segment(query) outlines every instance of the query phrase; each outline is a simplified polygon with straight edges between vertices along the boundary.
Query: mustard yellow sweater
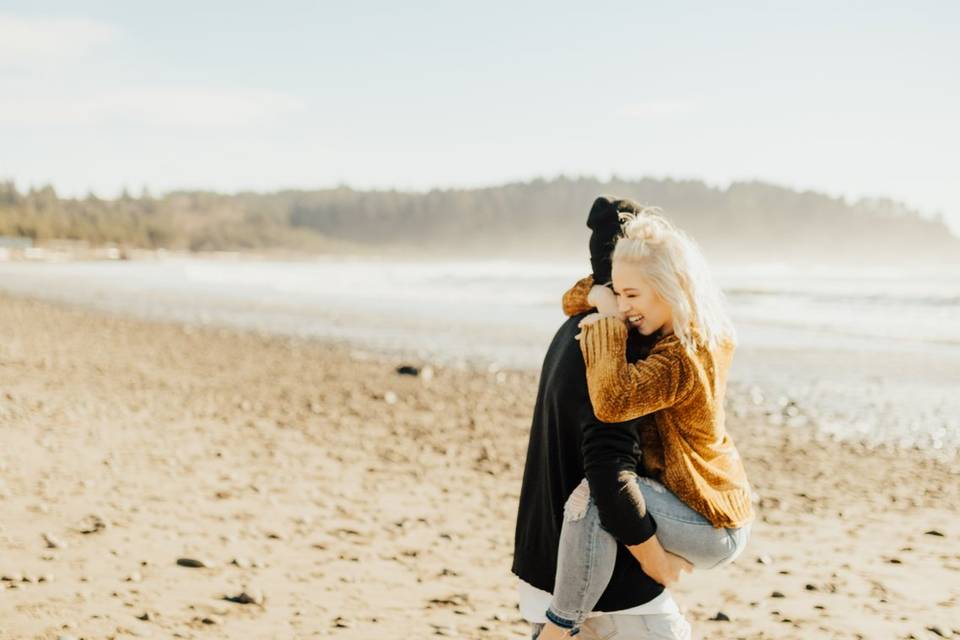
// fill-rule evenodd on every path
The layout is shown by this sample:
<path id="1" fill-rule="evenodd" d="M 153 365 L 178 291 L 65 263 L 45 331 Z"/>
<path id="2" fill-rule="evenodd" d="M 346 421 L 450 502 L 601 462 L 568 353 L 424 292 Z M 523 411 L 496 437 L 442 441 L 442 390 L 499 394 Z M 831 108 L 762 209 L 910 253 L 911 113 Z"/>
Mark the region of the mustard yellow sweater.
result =
<path id="1" fill-rule="evenodd" d="M 644 467 L 689 506 L 701 514 L 716 527 L 738 528 L 754 520 L 751 493 L 743 463 L 731 437 L 725 428 L 724 405 L 726 381 L 735 345 L 729 341 L 712 351 L 705 346 L 698 346 L 695 354 L 688 353 L 676 335 L 665 336 L 656 342 L 647 358 L 631 364 L 625 360 L 628 327 L 618 318 L 608 317 L 584 328 L 580 341 L 586 368 L 589 393 L 596 417 L 603 422 L 621 422 L 653 413 L 657 434 L 645 434 L 642 442 Z M 593 283 L 590 276 L 580 281 L 564 295 L 563 305 L 566 315 L 576 315 L 592 308 L 585 300 Z"/>

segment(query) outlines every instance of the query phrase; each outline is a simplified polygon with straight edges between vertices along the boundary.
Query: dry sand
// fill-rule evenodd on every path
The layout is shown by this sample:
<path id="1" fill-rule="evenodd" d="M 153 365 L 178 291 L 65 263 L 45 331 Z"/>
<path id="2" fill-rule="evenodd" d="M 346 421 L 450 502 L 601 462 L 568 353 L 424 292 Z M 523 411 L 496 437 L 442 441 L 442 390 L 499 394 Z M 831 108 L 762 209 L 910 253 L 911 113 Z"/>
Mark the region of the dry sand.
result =
<path id="1" fill-rule="evenodd" d="M 126 319 L 0 295 L 0 638 L 428 638 L 526 638 L 529 628 L 518 616 L 510 567 L 514 520 L 537 374 L 432 368 L 431 375 L 398 375 L 398 359 L 326 344 Z M 875 450 L 816 437 L 813 431 L 772 426 L 756 415 L 729 420 L 761 500 L 751 547 L 732 568 L 687 576 L 674 593 L 701 638 L 960 638 L 960 479 L 956 462 L 936 462 L 911 451 Z M 178 566 L 180 558 L 202 560 L 207 567 Z M 224 600 L 246 592 L 248 604 Z M 709 621 L 720 611 L 731 621 Z"/>

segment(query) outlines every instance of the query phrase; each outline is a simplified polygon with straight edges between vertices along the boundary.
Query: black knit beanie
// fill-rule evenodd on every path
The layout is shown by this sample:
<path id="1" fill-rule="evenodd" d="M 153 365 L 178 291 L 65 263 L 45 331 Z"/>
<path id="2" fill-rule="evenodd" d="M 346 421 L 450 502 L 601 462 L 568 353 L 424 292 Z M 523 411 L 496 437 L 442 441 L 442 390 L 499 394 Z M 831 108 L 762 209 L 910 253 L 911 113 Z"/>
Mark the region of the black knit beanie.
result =
<path id="1" fill-rule="evenodd" d="M 593 280 L 595 284 L 605 285 L 611 281 L 611 254 L 621 230 L 619 212 L 630 212 L 639 213 L 643 207 L 631 199 L 618 199 L 601 196 L 594 201 L 588 216 L 587 225 L 592 231 L 589 244 L 593 274 Z"/>

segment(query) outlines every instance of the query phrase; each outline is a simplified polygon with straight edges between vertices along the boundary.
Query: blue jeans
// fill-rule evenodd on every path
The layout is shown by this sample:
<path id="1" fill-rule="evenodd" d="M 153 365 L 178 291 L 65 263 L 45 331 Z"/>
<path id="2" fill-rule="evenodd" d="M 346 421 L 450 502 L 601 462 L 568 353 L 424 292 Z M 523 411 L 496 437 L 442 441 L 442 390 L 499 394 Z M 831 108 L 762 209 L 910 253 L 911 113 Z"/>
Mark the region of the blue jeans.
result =
<path id="1" fill-rule="evenodd" d="M 558 555 L 558 565 L 552 602 L 546 614 L 551 621 L 564 628 L 578 629 L 600 598 L 613 573 L 618 543 L 600 524 L 599 512 L 590 495 L 589 486 L 585 478 L 569 497 L 565 506 Z M 687 559 L 696 569 L 710 569 L 732 562 L 744 549 L 749 538 L 750 525 L 735 529 L 716 528 L 657 481 L 644 477 L 637 478 L 648 511 L 657 523 L 657 538 L 665 550 Z"/>

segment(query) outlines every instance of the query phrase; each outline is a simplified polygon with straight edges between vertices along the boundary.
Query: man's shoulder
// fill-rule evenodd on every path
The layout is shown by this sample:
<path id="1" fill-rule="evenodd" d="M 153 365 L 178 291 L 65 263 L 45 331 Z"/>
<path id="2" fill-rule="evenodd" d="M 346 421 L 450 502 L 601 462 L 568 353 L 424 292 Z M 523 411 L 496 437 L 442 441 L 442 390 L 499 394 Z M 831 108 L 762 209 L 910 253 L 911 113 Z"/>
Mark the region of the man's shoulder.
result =
<path id="1" fill-rule="evenodd" d="M 575 338 L 579 331 L 579 321 L 588 314 L 581 314 L 579 315 L 570 317 L 565 320 L 556 331 L 546 354 L 547 359 L 555 358 L 575 351 L 579 357 L 580 351 L 579 343 Z"/>

